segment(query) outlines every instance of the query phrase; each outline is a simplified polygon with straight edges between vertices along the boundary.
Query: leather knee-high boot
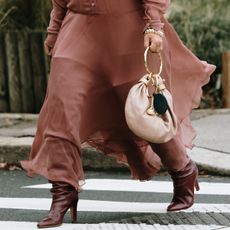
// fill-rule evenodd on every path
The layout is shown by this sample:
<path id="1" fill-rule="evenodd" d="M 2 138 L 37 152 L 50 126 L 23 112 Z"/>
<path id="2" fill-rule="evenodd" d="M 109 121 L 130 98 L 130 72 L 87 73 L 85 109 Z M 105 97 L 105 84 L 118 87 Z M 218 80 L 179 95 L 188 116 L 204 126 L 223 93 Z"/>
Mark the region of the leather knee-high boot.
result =
<path id="1" fill-rule="evenodd" d="M 66 183 L 62 182 L 58 182 L 50 181 L 52 184 L 51 192 L 52 194 L 52 202 L 48 217 L 45 218 L 40 222 L 37 225 L 38 228 L 43 228 L 56 227 L 61 225 L 65 214 L 69 208 L 71 212 L 70 212 L 72 220 L 75 223 L 77 220 L 77 213 L 78 193 L 74 187 Z"/>
<path id="2" fill-rule="evenodd" d="M 152 148 L 157 154 L 161 159 L 163 165 L 168 171 L 172 179 L 174 188 L 173 197 L 170 205 L 168 206 L 167 211 L 176 211 L 189 208 L 193 205 L 194 201 L 194 187 L 199 190 L 197 179 L 198 175 L 198 171 L 197 167 L 193 161 L 187 156 L 186 149 L 177 135 L 173 139 L 166 143 L 160 144 L 150 144 Z"/>

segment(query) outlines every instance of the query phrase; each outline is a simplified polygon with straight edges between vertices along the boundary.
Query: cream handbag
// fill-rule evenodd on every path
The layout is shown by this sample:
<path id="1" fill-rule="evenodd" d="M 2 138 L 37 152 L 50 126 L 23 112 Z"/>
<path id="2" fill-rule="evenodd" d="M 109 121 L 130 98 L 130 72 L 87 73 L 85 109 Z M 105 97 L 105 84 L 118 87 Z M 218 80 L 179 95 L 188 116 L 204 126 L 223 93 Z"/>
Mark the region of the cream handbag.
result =
<path id="1" fill-rule="evenodd" d="M 160 75 L 163 67 L 163 63 L 161 53 L 159 56 L 161 61 L 159 73 L 153 74 L 150 70 L 148 66 L 147 58 L 149 47 L 144 51 L 144 61 L 147 72 L 147 74 L 142 77 L 137 84 L 134 85 L 130 90 L 126 100 L 125 109 L 125 115 L 128 126 L 133 133 L 139 137 L 147 141 L 154 143 L 164 143 L 168 141 L 173 138 L 177 131 L 177 119 L 175 114 L 173 110 L 173 104 L 172 97 L 170 93 L 166 88 L 163 80 Z M 154 94 L 149 94 L 151 88 Z"/>

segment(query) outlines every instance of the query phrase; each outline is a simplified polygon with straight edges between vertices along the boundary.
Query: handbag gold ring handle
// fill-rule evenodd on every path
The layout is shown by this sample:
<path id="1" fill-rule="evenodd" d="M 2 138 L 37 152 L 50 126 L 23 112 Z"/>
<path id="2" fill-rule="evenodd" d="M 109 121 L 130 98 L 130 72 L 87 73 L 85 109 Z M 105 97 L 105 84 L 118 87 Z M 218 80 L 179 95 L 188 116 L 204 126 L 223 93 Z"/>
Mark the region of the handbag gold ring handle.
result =
<path id="1" fill-rule="evenodd" d="M 148 51 L 150 50 L 150 46 L 148 47 L 147 47 L 144 53 L 144 62 L 146 70 L 149 74 L 153 74 L 153 73 L 150 69 L 148 65 L 148 60 L 147 55 L 148 57 Z M 159 72 L 156 74 L 153 75 L 157 75 L 157 76 L 161 74 L 163 67 L 163 61 L 161 53 L 156 53 L 158 54 L 160 59 L 160 63 Z"/>

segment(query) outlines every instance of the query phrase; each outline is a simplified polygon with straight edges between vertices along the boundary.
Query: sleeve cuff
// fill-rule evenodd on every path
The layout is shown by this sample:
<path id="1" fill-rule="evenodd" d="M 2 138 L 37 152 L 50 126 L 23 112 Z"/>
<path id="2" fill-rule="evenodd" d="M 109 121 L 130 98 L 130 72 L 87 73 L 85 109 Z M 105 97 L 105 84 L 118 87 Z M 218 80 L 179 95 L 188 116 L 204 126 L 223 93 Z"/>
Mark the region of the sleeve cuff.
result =
<path id="1" fill-rule="evenodd" d="M 145 15 L 144 19 L 146 22 L 145 30 L 147 28 L 152 28 L 156 30 L 163 30 L 164 24 L 163 22 L 162 24 L 161 18 L 163 17 L 163 13 L 165 12 L 160 12 L 162 11 L 155 8 L 150 5 L 146 4 L 145 7 Z"/>
<path id="2" fill-rule="evenodd" d="M 151 28 L 154 29 L 158 31 L 158 30 L 163 31 L 164 23 L 160 22 L 162 21 L 156 20 L 148 20 L 144 28 L 144 32 L 147 28 Z"/>

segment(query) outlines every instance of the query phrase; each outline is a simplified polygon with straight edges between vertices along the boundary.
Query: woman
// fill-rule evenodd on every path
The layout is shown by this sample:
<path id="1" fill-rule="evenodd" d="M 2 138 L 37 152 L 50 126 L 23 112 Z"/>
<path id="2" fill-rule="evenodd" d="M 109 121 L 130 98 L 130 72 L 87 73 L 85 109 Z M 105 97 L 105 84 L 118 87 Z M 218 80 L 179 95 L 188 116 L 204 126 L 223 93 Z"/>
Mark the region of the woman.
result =
<path id="1" fill-rule="evenodd" d="M 40 113 L 36 135 L 31 149 L 29 161 L 21 162 L 24 169 L 28 170 L 28 175 L 40 174 L 47 178 L 52 185 L 51 192 L 53 196 L 52 203 L 48 217 L 38 223 L 38 228 L 51 227 L 61 225 L 66 212 L 70 207 L 73 221 L 76 221 L 76 210 L 78 199 L 78 194 L 84 181 L 84 176 L 81 159 L 81 143 L 86 143 L 128 165 L 133 179 L 148 180 L 156 174 L 162 164 L 169 172 L 174 184 L 174 194 L 171 203 L 168 207 L 168 211 L 182 210 L 192 206 L 194 199 L 194 188 L 196 184 L 198 173 L 197 167 L 189 158 L 186 153 L 186 147 L 192 147 L 192 140 L 195 134 L 189 120 L 191 109 L 199 105 L 201 94 L 201 87 L 208 82 L 209 78 L 215 67 L 199 60 L 182 44 L 173 28 L 163 16 L 169 6 L 170 0 L 54 0 L 45 48 L 46 52 L 52 56 L 50 76 L 45 100 Z M 164 63 L 163 76 L 166 80 L 167 88 L 172 92 L 179 124 L 179 130 L 176 136 L 168 142 L 163 144 L 148 143 L 135 136 L 128 128 L 124 116 L 124 104 L 129 90 L 145 72 L 143 62 L 144 47 L 149 46 L 152 52 L 162 52 Z"/>

